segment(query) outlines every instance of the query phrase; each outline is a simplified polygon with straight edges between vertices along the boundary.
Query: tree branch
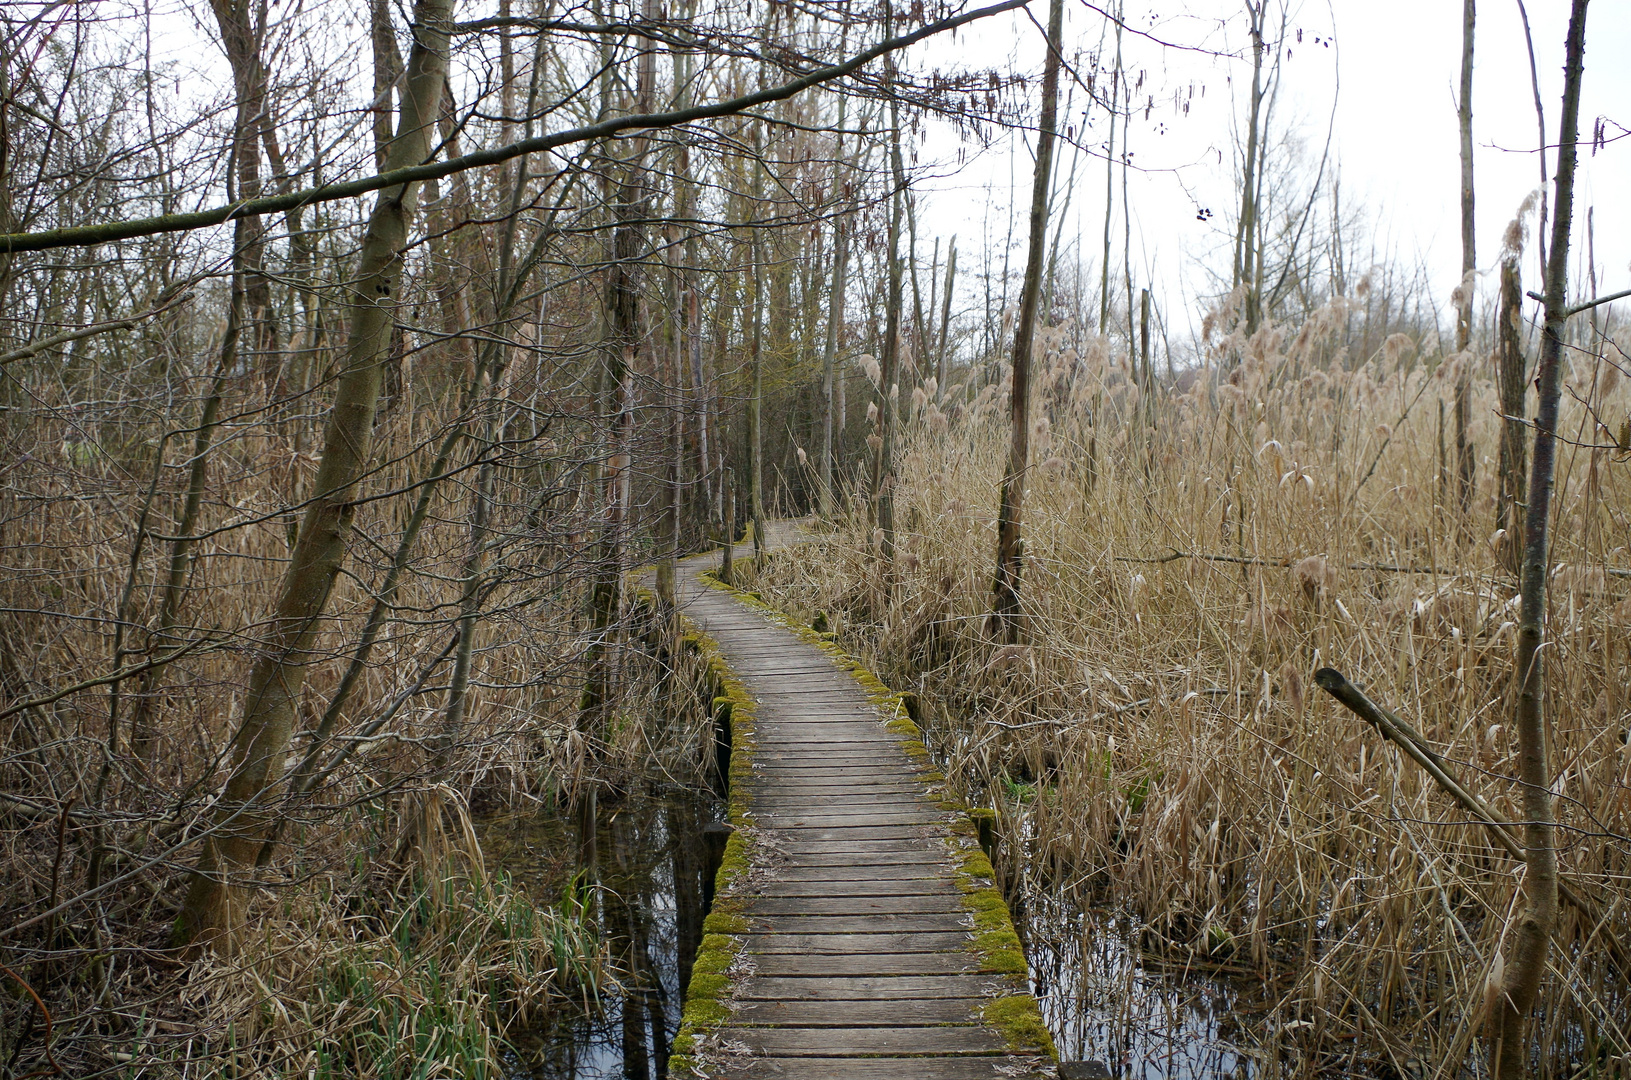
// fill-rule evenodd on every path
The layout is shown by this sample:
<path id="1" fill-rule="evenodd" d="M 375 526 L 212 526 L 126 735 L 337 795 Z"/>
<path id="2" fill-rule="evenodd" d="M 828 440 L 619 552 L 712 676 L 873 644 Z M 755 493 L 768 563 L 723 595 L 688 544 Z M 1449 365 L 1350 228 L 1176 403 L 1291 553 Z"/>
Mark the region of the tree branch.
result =
<path id="1" fill-rule="evenodd" d="M 171 291 L 146 311 L 127 318 L 99 323 L 60 333 L 0 355 L 0 367 L 34 356 L 60 345 L 112 331 L 132 328 L 144 321 L 164 312 L 184 299 L 192 283 L 188 282 L 186 288 Z"/>
<path id="2" fill-rule="evenodd" d="M 1025 7 L 1027 0 L 1006 0 L 941 20 L 884 41 L 843 62 L 819 68 L 789 82 L 719 103 L 657 113 L 616 117 L 594 124 L 528 139 L 443 160 L 383 172 L 372 176 L 244 201 L 200 211 L 28 233 L 0 234 L 0 253 L 14 253 L 107 243 L 152 235 L 190 231 L 221 224 L 243 216 L 279 213 L 302 206 L 347 199 L 385 188 L 438 179 L 475 168 L 499 164 L 521 156 L 644 129 L 666 128 L 733 115 L 763 104 L 784 100 L 812 87 L 852 74 L 873 60 L 927 38 L 989 16 Z"/>

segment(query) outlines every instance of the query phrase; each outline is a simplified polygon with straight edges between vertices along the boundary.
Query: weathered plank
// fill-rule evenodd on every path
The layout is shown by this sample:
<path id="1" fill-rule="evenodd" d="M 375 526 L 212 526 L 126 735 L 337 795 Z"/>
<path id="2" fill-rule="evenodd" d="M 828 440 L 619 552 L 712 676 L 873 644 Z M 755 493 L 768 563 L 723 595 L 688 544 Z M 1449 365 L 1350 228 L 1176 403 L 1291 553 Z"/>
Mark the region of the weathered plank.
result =
<path id="1" fill-rule="evenodd" d="M 753 933 L 746 936 L 749 953 L 787 953 L 817 955 L 826 954 L 940 952 L 967 948 L 968 935 L 964 929 L 949 931 L 878 933 L 795 933 L 781 932 Z"/>
<path id="2" fill-rule="evenodd" d="M 1031 1077 L 1052 1076 L 1051 1070 L 1046 1073 L 1017 1067 L 1011 1058 L 947 1058 L 934 1062 L 931 1070 L 922 1058 L 883 1057 L 846 1059 L 839 1063 L 830 1058 L 761 1057 L 733 1065 L 726 1075 L 733 1080 L 1027 1080 Z"/>
<path id="3" fill-rule="evenodd" d="M 885 1026 L 897 1027 L 971 1023 L 977 1020 L 980 1007 L 989 999 L 982 997 L 846 1001 L 842 1002 L 785 1000 L 770 1002 L 743 1002 L 735 1009 L 733 1021 L 746 1027 L 770 1024 L 805 1027 Z"/>
<path id="4" fill-rule="evenodd" d="M 936 1027 L 851 1027 L 837 1028 L 761 1027 L 726 1029 L 724 1038 L 747 1046 L 756 1052 L 769 1055 L 830 1058 L 880 1054 L 934 1057 L 961 1055 L 994 1055 L 1007 1049 L 996 1033 L 973 1025 Z M 845 1053 L 834 1053 L 840 1046 Z M 934 1075 L 926 1071 L 919 1075 Z"/>
<path id="5" fill-rule="evenodd" d="M 739 999 L 746 1001 L 851 1001 L 963 998 L 971 996 L 987 997 L 1004 989 L 1004 982 L 996 977 L 975 974 L 895 977 L 872 976 L 822 977 L 758 977 L 747 981 L 738 993 Z"/>

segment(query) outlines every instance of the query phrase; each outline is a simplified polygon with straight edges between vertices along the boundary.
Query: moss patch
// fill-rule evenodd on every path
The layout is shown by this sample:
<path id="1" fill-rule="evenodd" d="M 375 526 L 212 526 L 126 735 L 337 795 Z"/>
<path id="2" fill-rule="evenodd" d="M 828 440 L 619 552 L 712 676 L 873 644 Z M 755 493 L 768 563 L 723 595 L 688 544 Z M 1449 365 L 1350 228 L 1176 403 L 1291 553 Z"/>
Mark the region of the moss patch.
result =
<path id="1" fill-rule="evenodd" d="M 1003 1036 L 1012 1052 L 1037 1054 L 1052 1059 L 1057 1059 L 1057 1053 L 1050 1033 L 1042 1020 L 1037 1001 L 1030 993 L 1005 996 L 988 1002 L 982 1009 L 982 1016 L 986 1023 Z"/>

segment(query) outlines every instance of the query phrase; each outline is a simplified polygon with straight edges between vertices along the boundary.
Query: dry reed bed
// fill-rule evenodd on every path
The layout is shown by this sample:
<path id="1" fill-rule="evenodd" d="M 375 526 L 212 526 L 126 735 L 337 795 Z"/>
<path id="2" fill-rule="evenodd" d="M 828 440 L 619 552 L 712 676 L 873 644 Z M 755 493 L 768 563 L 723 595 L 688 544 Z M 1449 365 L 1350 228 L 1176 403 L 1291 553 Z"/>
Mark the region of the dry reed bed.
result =
<path id="1" fill-rule="evenodd" d="M 966 408 L 934 408 L 932 383 L 918 393 L 896 491 L 900 549 L 893 570 L 882 567 L 871 522 L 855 511 L 817 542 L 771 557 L 754 586 L 806 618 L 822 610 L 892 685 L 916 685 L 932 709 L 931 734 L 954 780 L 998 809 L 1009 844 L 1007 871 L 1031 889 L 1062 890 L 1115 903 L 1142 919 L 1144 945 L 1168 957 L 1222 959 L 1263 972 L 1253 1033 L 1261 1076 L 1356 1070 L 1382 1075 L 1471 1075 L 1489 980 L 1514 915 L 1516 870 L 1419 770 L 1311 685 L 1315 668 L 1334 665 L 1416 723 L 1474 790 L 1507 815 L 1517 811 L 1510 686 L 1516 582 L 1499 570 L 1493 532 L 1494 391 L 1484 370 L 1472 372 L 1479 486 L 1464 525 L 1439 482 L 1438 400 L 1449 398 L 1460 362 L 1424 358 L 1400 335 L 1354 371 L 1328 359 L 1339 318 L 1292 339 L 1273 331 L 1225 344 L 1243 363 L 1144 403 L 1097 341 L 1072 349 L 1064 331 L 1046 331 L 1026 507 L 1025 644 L 998 648 L 983 632 L 995 546 L 994 511 L 1006 447 L 1004 373 Z M 1631 1067 L 1631 997 L 1602 944 L 1631 927 L 1631 748 L 1627 748 L 1628 470 L 1604 450 L 1564 447 L 1560 468 L 1549 674 L 1563 867 L 1569 880 L 1599 899 L 1603 924 L 1589 927 L 1566 909 L 1541 1028 L 1543 1075 Z M 1564 432 L 1592 441 L 1581 400 L 1608 417 L 1626 408 L 1612 365 L 1577 356 Z"/>

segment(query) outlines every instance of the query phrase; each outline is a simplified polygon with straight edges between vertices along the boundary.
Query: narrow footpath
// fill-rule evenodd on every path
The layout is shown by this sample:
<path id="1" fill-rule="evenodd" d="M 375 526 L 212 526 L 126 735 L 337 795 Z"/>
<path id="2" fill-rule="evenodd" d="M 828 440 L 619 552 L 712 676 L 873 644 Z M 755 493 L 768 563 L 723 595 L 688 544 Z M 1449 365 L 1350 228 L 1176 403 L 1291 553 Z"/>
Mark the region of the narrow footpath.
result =
<path id="1" fill-rule="evenodd" d="M 971 880 L 969 865 L 988 871 L 964 812 L 943 801 L 922 751 L 913 756 L 858 679 L 815 644 L 698 577 L 718 564 L 717 556 L 687 560 L 678 567 L 678 601 L 694 626 L 715 643 L 722 658 L 755 701 L 751 770 L 732 769 L 747 787 L 751 869 L 731 886 L 735 954 L 717 1022 L 697 1029 L 692 1061 L 707 1076 L 743 1080 L 963 1080 L 1054 1075 L 1034 1001 L 1028 995 L 1009 916 L 987 879 Z M 1012 947 L 997 964 L 980 947 L 994 922 L 978 910 L 981 897 Z"/>

